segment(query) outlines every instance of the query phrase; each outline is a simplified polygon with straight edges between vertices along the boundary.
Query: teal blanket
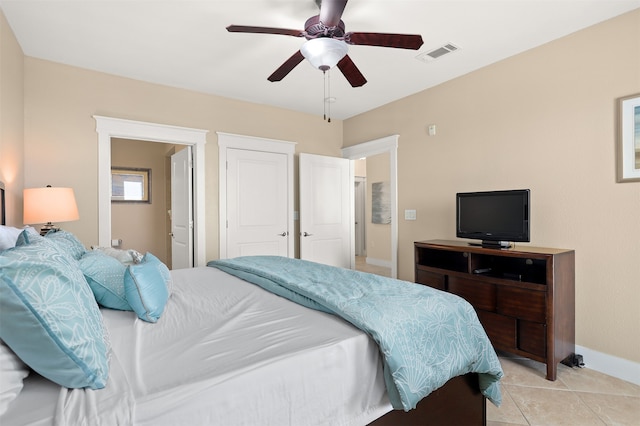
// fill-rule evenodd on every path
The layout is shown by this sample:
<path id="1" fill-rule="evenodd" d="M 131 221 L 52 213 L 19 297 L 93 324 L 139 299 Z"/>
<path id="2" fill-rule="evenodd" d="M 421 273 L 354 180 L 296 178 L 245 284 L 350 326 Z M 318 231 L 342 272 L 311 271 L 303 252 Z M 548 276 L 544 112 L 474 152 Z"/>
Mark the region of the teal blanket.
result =
<path id="1" fill-rule="evenodd" d="M 231 259 L 210 261 L 208 265 L 258 285 L 269 291 L 310 308 L 338 315 L 370 335 L 378 344 L 383 357 L 385 383 L 392 406 L 396 409 L 411 410 L 423 398 L 446 383 L 451 378 L 471 372 L 478 373 L 482 393 L 497 406 L 501 403 L 499 381 L 503 374 L 499 360 L 472 306 L 460 297 L 421 285 L 371 274 L 295 259 L 272 256 L 248 256 Z"/>

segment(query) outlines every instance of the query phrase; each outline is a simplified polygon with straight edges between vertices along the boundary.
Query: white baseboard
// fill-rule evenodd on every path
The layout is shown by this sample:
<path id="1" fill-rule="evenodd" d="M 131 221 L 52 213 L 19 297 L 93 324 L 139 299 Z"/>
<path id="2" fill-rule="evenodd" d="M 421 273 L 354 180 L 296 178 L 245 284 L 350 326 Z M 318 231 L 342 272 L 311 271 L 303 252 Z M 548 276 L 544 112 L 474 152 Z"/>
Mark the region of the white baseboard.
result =
<path id="1" fill-rule="evenodd" d="M 372 258 L 370 257 L 366 257 L 366 263 L 369 264 L 382 267 L 390 268 L 393 266 L 392 265 L 391 261 L 384 260 Z"/>
<path id="2" fill-rule="evenodd" d="M 640 385 L 640 363 L 638 363 L 611 355 L 599 352 L 576 344 L 575 349 L 576 354 L 582 354 L 585 367 L 635 384 Z"/>

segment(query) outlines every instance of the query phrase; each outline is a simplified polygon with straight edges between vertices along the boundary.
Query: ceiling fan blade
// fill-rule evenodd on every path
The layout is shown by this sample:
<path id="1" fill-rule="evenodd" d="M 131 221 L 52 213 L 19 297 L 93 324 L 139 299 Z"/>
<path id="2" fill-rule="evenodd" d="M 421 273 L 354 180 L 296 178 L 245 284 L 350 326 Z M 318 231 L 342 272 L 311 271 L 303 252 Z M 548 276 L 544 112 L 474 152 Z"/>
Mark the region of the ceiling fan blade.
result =
<path id="1" fill-rule="evenodd" d="M 299 50 L 295 53 L 268 77 L 268 80 L 272 82 L 280 81 L 300 63 L 304 60 L 304 57 Z"/>
<path id="2" fill-rule="evenodd" d="M 226 29 L 230 32 L 253 33 L 274 34 L 295 36 L 296 37 L 301 37 L 305 35 L 304 31 L 299 30 L 278 28 L 268 27 L 246 26 L 238 25 L 229 25 Z"/>
<path id="3" fill-rule="evenodd" d="M 363 45 L 410 49 L 417 50 L 422 46 L 423 42 L 421 35 L 382 33 L 353 32 L 345 34 L 345 40 L 348 44 L 357 45 Z"/>
<path id="4" fill-rule="evenodd" d="M 329 28 L 337 26 L 340 22 L 343 12 L 347 3 L 347 0 L 322 0 L 320 6 L 319 21 Z"/>
<path id="5" fill-rule="evenodd" d="M 351 85 L 353 87 L 360 87 L 367 83 L 367 81 L 363 75 L 353 62 L 347 54 L 338 62 L 337 66 Z"/>

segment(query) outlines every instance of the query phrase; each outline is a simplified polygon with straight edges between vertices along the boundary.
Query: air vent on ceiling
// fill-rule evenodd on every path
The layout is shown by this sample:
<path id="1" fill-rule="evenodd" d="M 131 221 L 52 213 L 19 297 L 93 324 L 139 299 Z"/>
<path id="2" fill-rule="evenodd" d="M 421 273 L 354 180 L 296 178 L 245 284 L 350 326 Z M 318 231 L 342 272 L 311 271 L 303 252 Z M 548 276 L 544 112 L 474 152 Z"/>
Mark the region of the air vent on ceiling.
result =
<path id="1" fill-rule="evenodd" d="M 460 49 L 460 48 L 455 45 L 451 43 L 447 43 L 447 44 L 416 56 L 417 59 L 426 62 L 430 62 L 434 60 L 438 59 L 447 54 L 452 53 Z"/>

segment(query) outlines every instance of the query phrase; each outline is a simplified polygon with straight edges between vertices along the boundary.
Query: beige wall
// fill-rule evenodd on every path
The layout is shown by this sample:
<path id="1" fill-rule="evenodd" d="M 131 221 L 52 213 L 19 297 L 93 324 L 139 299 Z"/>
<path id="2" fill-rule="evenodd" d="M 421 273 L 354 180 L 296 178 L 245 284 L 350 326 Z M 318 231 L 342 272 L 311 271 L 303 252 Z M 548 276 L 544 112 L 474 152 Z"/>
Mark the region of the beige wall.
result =
<path id="1" fill-rule="evenodd" d="M 372 187 L 373 183 L 380 182 L 390 182 L 389 153 L 383 153 L 366 158 L 367 193 L 366 206 L 366 236 L 367 258 L 379 261 L 385 261 L 390 263 L 392 258 L 391 253 L 391 224 L 376 224 L 372 222 L 372 196 L 373 192 Z"/>
<path id="2" fill-rule="evenodd" d="M 147 168 L 151 170 L 151 203 L 112 203 L 111 207 L 112 215 L 112 239 L 122 239 L 122 245 L 118 248 L 127 249 L 134 249 L 144 253 L 148 251 L 152 253 L 165 264 L 170 265 L 169 253 L 167 245 L 167 229 L 169 220 L 168 213 L 167 185 L 170 172 L 167 168 L 167 154 L 176 150 L 171 144 L 127 140 L 113 138 L 111 144 L 111 163 L 113 167 Z"/>
<path id="3" fill-rule="evenodd" d="M 23 165 L 24 113 L 24 96 L 23 92 L 24 70 L 23 53 L 14 35 L 5 18 L 4 14 L 0 10 L 0 181 L 5 182 L 7 209 L 6 214 L 7 224 L 22 225 L 22 193 L 24 182 Z"/>
<path id="4" fill-rule="evenodd" d="M 362 177 L 366 177 L 366 159 L 357 159 L 359 160 L 354 160 L 354 176 Z"/>
<path id="5" fill-rule="evenodd" d="M 615 183 L 615 99 L 640 92 L 640 9 L 435 87 L 345 121 L 344 130 L 345 147 L 392 134 L 399 134 L 398 163 L 399 211 L 417 209 L 417 221 L 399 220 L 399 277 L 413 281 L 413 241 L 435 238 L 454 238 L 455 192 L 462 191 L 520 188 L 530 188 L 532 192 L 531 245 L 576 249 L 576 343 L 593 350 L 640 362 L 640 202 L 640 183 Z M 429 137 L 426 129 L 429 124 L 437 124 L 437 136 Z"/>
<path id="6" fill-rule="evenodd" d="M 68 223 L 64 227 L 77 235 L 87 245 L 97 244 L 98 235 L 97 176 L 97 136 L 93 115 L 98 115 L 175 125 L 210 130 L 207 137 L 205 178 L 206 192 L 206 259 L 213 259 L 218 257 L 218 151 L 216 131 L 248 135 L 297 142 L 296 151 L 339 156 L 342 143 L 342 123 L 339 119 L 328 123 L 319 115 L 311 115 L 127 79 L 27 57 L 25 61 L 25 183 L 29 186 L 51 185 L 75 187 L 81 221 Z"/>
<path id="7" fill-rule="evenodd" d="M 309 115 L 111 76 L 31 58 L 23 58 L 3 17 L 0 21 L 0 91 L 0 171 L 12 197 L 21 197 L 23 173 L 25 186 L 64 185 L 75 187 L 81 219 L 64 225 L 88 245 L 97 243 L 97 139 L 93 114 L 209 129 L 206 173 L 207 259 L 218 257 L 217 152 L 215 130 L 298 142 L 297 151 L 339 156 L 343 140 L 345 146 L 399 133 L 399 211 L 417 209 L 417 221 L 399 223 L 399 277 L 413 280 L 413 240 L 454 237 L 454 193 L 458 191 L 524 187 L 532 189 L 532 245 L 572 248 L 576 250 L 577 344 L 640 363 L 640 343 L 637 329 L 640 322 L 640 261 L 640 183 L 615 184 L 615 98 L 640 92 L 640 11 L 635 11 L 485 68 L 426 91 L 350 119 L 326 124 L 320 116 Z M 438 126 L 437 136 L 428 137 L 426 129 L 430 123 Z M 14 214 L 13 223 L 21 222 L 21 207 L 11 206 L 20 212 Z M 24 158 L 22 151 L 22 104 L 24 108 Z M 24 81 L 24 102 L 17 91 Z"/>

